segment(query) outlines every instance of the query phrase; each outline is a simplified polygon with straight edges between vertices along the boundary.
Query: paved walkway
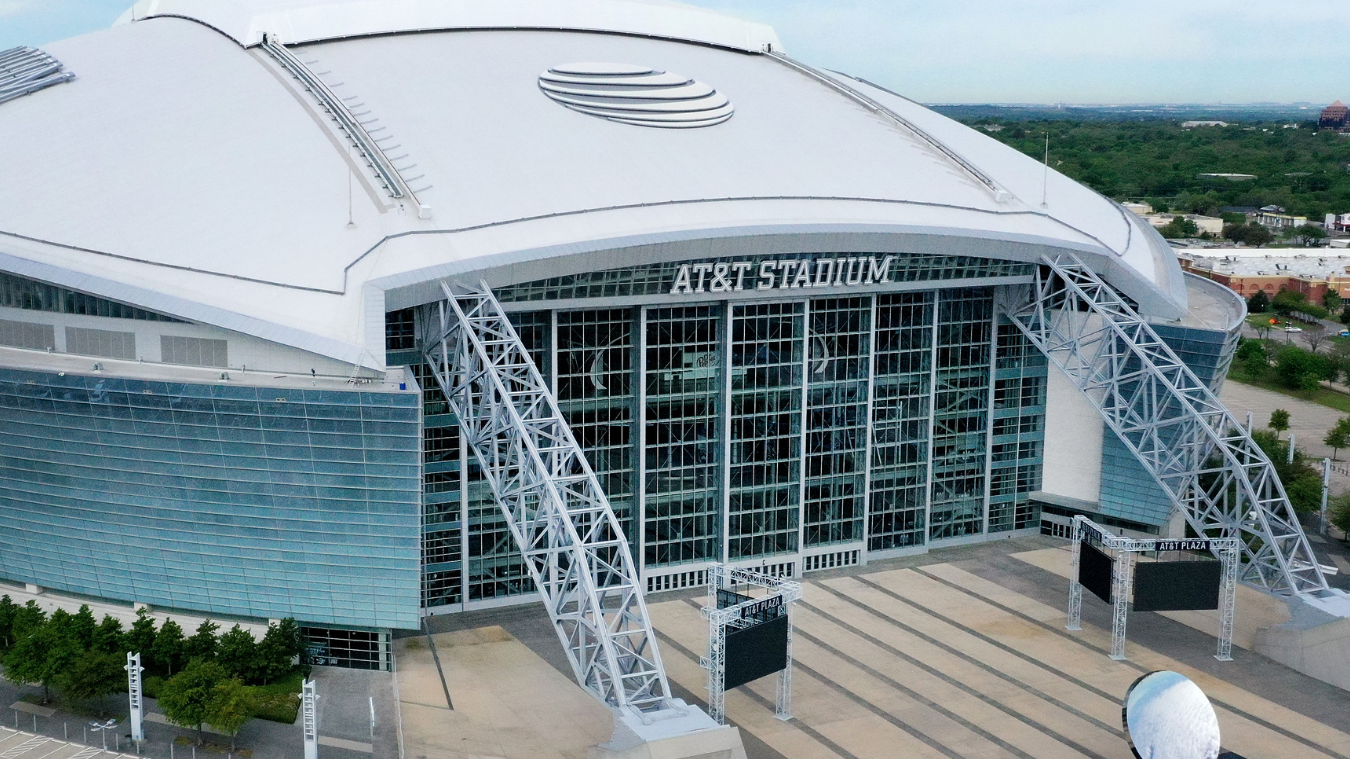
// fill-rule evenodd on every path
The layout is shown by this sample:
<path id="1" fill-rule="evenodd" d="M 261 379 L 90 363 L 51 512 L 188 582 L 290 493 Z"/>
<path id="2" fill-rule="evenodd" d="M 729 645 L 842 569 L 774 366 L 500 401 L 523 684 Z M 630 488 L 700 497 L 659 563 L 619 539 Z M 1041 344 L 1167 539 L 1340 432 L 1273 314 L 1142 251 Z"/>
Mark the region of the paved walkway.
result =
<path id="1" fill-rule="evenodd" d="M 1109 608 L 1093 599 L 1084 600 L 1083 632 L 1063 630 L 1067 585 L 1058 565 L 1064 542 L 1038 537 L 938 551 L 924 556 L 811 575 L 795 617 L 794 719 L 783 723 L 773 717 L 775 677 L 764 679 L 727 693 L 728 717 L 740 727 L 751 759 L 889 759 L 898 756 L 938 759 L 1074 758 L 1127 759 L 1132 756 L 1120 727 L 1121 701 L 1131 682 L 1147 671 L 1170 668 L 1193 678 L 1215 703 L 1226 747 L 1249 759 L 1350 758 L 1350 694 L 1238 647 L 1226 664 L 1213 660 L 1215 641 L 1205 614 L 1131 615 L 1127 663 L 1109 660 Z M 398 642 L 408 757 L 524 756 L 583 757 L 586 744 L 608 738 L 608 715 L 576 687 L 542 609 L 532 606 L 435 619 L 438 628 L 456 628 L 434 636 L 447 684 L 443 686 L 424 636 Z M 703 704 L 705 673 L 697 663 L 706 646 L 707 626 L 699 614 L 702 593 L 654 594 L 648 602 L 674 692 L 692 702 Z M 1279 607 L 1244 596 L 1237 613 L 1244 644 L 1254 627 L 1279 620 Z M 560 704 L 566 720 L 539 711 L 538 700 Z M 541 747 L 531 733 L 549 737 Z"/>
<path id="2" fill-rule="evenodd" d="M 99 747 L 94 747 L 0 727 L 0 758 L 5 759 L 130 759 L 127 754 L 106 751 Z"/>

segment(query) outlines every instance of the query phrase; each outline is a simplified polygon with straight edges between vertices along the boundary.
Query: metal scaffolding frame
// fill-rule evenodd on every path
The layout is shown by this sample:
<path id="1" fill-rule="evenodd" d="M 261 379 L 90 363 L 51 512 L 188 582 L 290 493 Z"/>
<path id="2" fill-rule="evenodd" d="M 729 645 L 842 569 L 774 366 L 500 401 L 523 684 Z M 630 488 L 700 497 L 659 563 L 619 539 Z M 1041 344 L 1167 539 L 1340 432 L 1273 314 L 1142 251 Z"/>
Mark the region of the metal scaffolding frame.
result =
<path id="1" fill-rule="evenodd" d="M 1328 587 L 1272 463 L 1236 418 L 1159 337 L 1149 324 L 1116 292 L 1074 254 L 1063 252 L 1044 256 L 1031 288 L 1005 288 L 1005 298 L 1021 291 L 1022 299 L 1004 304 L 1004 312 L 1087 396 L 1107 423 L 1156 480 L 1199 536 L 1238 538 L 1244 561 L 1242 580 L 1270 592 L 1290 595 L 1323 591 Z"/>
<path id="2" fill-rule="evenodd" d="M 433 330 L 423 348 L 426 361 L 454 412 L 514 536 L 565 649 L 579 685 L 617 712 L 641 715 L 674 705 L 628 542 L 594 474 L 533 360 L 485 282 L 478 289 L 442 283 L 445 300 L 436 304 L 427 325 Z"/>
<path id="3" fill-rule="evenodd" d="M 1111 659 L 1125 660 L 1126 629 L 1133 578 L 1134 554 L 1157 551 L 1180 550 L 1210 550 L 1223 564 L 1220 592 L 1220 627 L 1215 658 L 1221 661 L 1231 661 L 1231 647 L 1235 616 L 1236 590 L 1240 560 L 1240 541 L 1236 538 L 1181 540 L 1153 538 L 1147 539 L 1132 539 L 1114 535 L 1082 515 L 1076 515 L 1073 522 L 1069 600 L 1066 630 L 1081 630 L 1082 587 L 1080 580 L 1081 541 L 1089 538 L 1113 553 L 1111 597 L 1113 610 Z"/>
<path id="4" fill-rule="evenodd" d="M 787 618 L 787 666 L 778 673 L 776 693 L 775 717 L 781 720 L 791 720 L 792 658 L 793 627 L 792 616 L 793 604 L 802 598 L 802 587 L 800 583 L 747 569 L 740 569 L 717 563 L 708 568 L 708 605 L 701 609 L 701 614 L 709 623 L 708 654 L 699 662 L 708 673 L 708 715 L 719 724 L 725 724 L 725 655 L 727 628 L 740 629 L 753 626 L 756 622 L 743 618 L 745 613 L 773 598 L 779 598 Z M 725 589 L 727 582 L 746 584 L 770 590 L 767 595 L 723 608 L 718 608 L 718 591 Z"/>

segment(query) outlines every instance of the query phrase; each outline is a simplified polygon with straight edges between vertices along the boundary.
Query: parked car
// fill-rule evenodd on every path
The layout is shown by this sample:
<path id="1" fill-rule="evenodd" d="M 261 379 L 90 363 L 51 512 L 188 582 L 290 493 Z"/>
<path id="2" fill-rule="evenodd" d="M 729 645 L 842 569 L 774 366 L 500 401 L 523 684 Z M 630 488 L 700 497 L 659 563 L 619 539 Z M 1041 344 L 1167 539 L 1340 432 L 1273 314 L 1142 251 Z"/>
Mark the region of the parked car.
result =
<path id="1" fill-rule="evenodd" d="M 1350 331 L 1346 330 L 1343 330 L 1339 332 L 1339 336 L 1342 337 L 1350 337 Z"/>
<path id="2" fill-rule="evenodd" d="M 1285 333 L 1298 333 L 1303 331 L 1303 329 L 1298 327 L 1289 326 L 1284 328 Z"/>

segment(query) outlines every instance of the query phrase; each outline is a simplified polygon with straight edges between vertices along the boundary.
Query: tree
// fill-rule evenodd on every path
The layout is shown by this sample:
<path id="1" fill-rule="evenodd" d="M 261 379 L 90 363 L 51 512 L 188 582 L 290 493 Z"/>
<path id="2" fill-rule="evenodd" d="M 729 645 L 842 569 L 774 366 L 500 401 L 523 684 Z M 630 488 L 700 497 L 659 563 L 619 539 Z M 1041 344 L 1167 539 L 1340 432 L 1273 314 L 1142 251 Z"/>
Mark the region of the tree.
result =
<path id="1" fill-rule="evenodd" d="M 1285 231 L 1284 235 L 1297 241 L 1300 246 L 1307 247 L 1316 247 L 1320 246 L 1321 242 L 1327 238 L 1327 233 L 1323 228 L 1312 224 L 1306 224 L 1290 228 Z"/>
<path id="2" fill-rule="evenodd" d="M 1317 353 L 1319 347 L 1324 344 L 1330 337 L 1325 327 L 1320 323 L 1307 325 L 1304 329 L 1303 336 L 1310 349 L 1313 353 Z"/>
<path id="3" fill-rule="evenodd" d="M 2 595 L 0 599 L 0 654 L 8 650 L 13 644 L 13 623 L 20 607 L 13 603 L 9 595 Z"/>
<path id="4" fill-rule="evenodd" d="M 70 633 L 82 649 L 87 649 L 93 645 L 97 622 L 88 604 L 82 604 L 76 614 L 70 617 Z"/>
<path id="5" fill-rule="evenodd" d="M 302 637 L 298 626 L 293 618 L 285 618 L 277 624 L 270 626 L 258 648 L 259 676 L 264 683 L 270 682 L 284 676 L 292 670 L 295 657 L 299 656 L 303 649 Z"/>
<path id="6" fill-rule="evenodd" d="M 1249 312 L 1254 313 L 1264 313 L 1270 309 L 1270 299 L 1264 291 L 1258 290 L 1247 302 Z"/>
<path id="7" fill-rule="evenodd" d="M 220 638 L 217 660 L 230 676 L 245 680 L 255 679 L 258 668 L 257 646 L 252 635 L 236 624 Z"/>
<path id="8" fill-rule="evenodd" d="M 257 701 L 252 692 L 237 678 L 229 678 L 217 684 L 213 689 L 209 705 L 207 722 L 217 729 L 229 734 L 231 738 L 231 752 L 236 751 L 236 737 L 239 730 L 253 715 L 257 708 Z"/>
<path id="9" fill-rule="evenodd" d="M 1346 492 L 1329 500 L 1328 509 L 1330 522 L 1348 536 L 1350 536 L 1350 492 Z"/>
<path id="10" fill-rule="evenodd" d="M 1322 304 L 1324 308 L 1333 313 L 1340 313 L 1344 302 L 1336 290 L 1329 288 L 1322 298 Z"/>
<path id="11" fill-rule="evenodd" d="M 153 652 L 156 637 L 155 622 L 148 609 L 143 607 L 137 611 L 137 617 L 130 630 L 124 638 L 124 646 L 127 651 L 140 654 L 142 659 L 142 665 L 148 669 L 152 668 L 155 663 Z"/>
<path id="12" fill-rule="evenodd" d="M 211 717 L 211 707 L 216 686 L 227 678 L 223 669 L 215 662 L 193 659 L 185 669 L 164 683 L 159 694 L 158 703 L 171 723 L 197 731 L 197 745 L 203 745 L 203 726 Z"/>
<path id="13" fill-rule="evenodd" d="M 182 629 L 174 619 L 167 619 L 162 625 L 155 638 L 153 646 L 153 653 L 154 659 L 158 666 L 163 667 L 167 675 L 172 677 L 175 668 L 181 666 L 185 653 L 185 641 Z"/>
<path id="14" fill-rule="evenodd" d="M 1268 426 L 1276 432 L 1276 439 L 1279 440 L 1279 433 L 1289 430 L 1290 415 L 1288 411 L 1283 409 L 1274 409 L 1271 414 Z"/>
<path id="15" fill-rule="evenodd" d="M 189 660 L 196 659 L 207 661 L 214 660 L 218 652 L 219 642 L 216 634 L 220 626 L 209 619 L 204 619 L 192 637 L 186 641 L 186 654 Z"/>
<path id="16" fill-rule="evenodd" d="M 1280 350 L 1276 356 L 1276 373 L 1282 383 L 1288 388 L 1300 390 L 1316 390 L 1322 380 L 1332 381 L 1336 378 L 1338 370 L 1335 361 L 1291 345 Z"/>
<path id="17" fill-rule="evenodd" d="M 110 615 L 106 615 L 94 632 L 92 649 L 105 653 L 114 654 L 125 652 L 124 644 L 125 636 L 123 632 L 121 622 Z"/>
<path id="18" fill-rule="evenodd" d="M 1170 239 L 1190 238 L 1199 235 L 1199 230 L 1194 221 L 1187 219 L 1184 216 L 1178 215 L 1173 217 L 1170 222 L 1159 229 L 1159 233 L 1165 238 Z"/>
<path id="19" fill-rule="evenodd" d="M 58 609 L 46 623 L 29 631 L 21 637 L 5 657 L 5 678 L 18 685 L 38 684 L 43 687 L 43 704 L 50 702 L 50 689 L 57 684 L 73 660 L 79 656 L 81 650 L 77 642 L 70 634 L 69 615 Z"/>
<path id="20" fill-rule="evenodd" d="M 1333 455 L 1332 459 L 1336 460 L 1339 449 L 1343 448 L 1350 447 L 1350 417 L 1342 417 L 1328 433 L 1324 439 L 1323 443 L 1333 448 Z"/>
<path id="21" fill-rule="evenodd" d="M 67 699 L 79 701 L 94 698 L 99 700 L 98 714 L 101 719 L 106 714 L 105 697 L 111 694 L 125 691 L 127 686 L 127 675 L 124 661 L 116 654 L 91 649 L 84 652 L 74 659 L 60 678 L 59 687 Z"/>

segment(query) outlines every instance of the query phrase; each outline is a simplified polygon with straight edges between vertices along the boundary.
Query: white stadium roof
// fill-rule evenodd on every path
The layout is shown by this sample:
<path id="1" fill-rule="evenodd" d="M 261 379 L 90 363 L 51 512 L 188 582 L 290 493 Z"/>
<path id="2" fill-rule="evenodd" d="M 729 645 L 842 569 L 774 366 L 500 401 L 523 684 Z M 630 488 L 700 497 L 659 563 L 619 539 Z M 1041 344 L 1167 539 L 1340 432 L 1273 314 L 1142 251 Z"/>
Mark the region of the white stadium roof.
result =
<path id="1" fill-rule="evenodd" d="M 1156 317 L 1177 317 L 1186 307 L 1185 287 L 1174 255 L 1156 233 L 1112 202 L 990 138 L 885 90 L 843 76 L 809 71 L 761 50 L 780 50 L 772 29 L 672 3 L 625 0 L 146 0 L 111 29 L 46 46 L 76 79 L 0 105 L 0 143 L 6 146 L 0 181 L 0 269 L 381 369 L 384 310 L 415 301 L 435 279 L 513 264 L 567 274 L 572 256 L 587 266 L 633 264 L 626 252 L 674 246 L 683 258 L 749 249 L 899 250 L 1034 260 L 1046 247 L 1072 248 Z M 565 91 L 541 92 L 540 75 L 552 69 L 563 87 L 570 65 L 646 69 L 660 86 L 689 88 L 725 110 L 706 128 L 663 130 L 594 116 Z M 379 145 L 406 193 L 394 198 L 314 99 L 261 43 L 263 33 L 274 35 L 329 88 Z"/>

